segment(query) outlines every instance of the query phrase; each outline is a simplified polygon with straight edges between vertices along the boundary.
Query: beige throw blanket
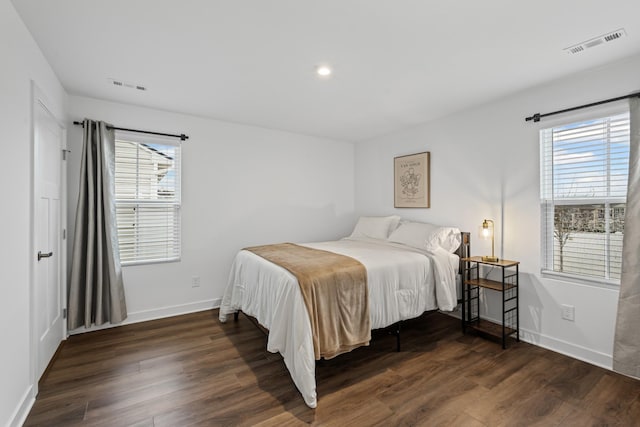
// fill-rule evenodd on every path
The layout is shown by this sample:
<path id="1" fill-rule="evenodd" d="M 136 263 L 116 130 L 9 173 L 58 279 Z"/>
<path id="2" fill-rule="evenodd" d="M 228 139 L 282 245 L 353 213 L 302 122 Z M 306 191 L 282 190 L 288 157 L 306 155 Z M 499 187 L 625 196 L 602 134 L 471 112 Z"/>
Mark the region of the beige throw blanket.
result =
<path id="1" fill-rule="evenodd" d="M 329 359 L 358 347 L 369 344 L 371 337 L 368 290 L 366 269 L 359 261 L 343 255 L 296 245 L 291 243 L 278 244 L 244 248 L 286 269 L 297 278 L 310 317 L 315 357 L 317 361 L 321 358 Z"/>

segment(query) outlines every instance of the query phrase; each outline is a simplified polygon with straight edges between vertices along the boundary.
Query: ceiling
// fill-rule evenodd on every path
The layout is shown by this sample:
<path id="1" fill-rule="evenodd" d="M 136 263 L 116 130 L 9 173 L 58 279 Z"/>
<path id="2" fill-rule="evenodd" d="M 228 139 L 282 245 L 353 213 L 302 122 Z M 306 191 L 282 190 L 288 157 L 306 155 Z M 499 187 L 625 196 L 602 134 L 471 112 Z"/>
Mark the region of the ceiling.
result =
<path id="1" fill-rule="evenodd" d="M 541 0 L 530 2 L 513 0 L 455 1 L 405 0 L 102 0 L 12 0 L 16 8 L 68 93 L 246 124 L 348 141 L 361 141 L 426 122 L 580 70 L 594 67 L 640 52 L 640 0 Z M 627 36 L 573 55 L 562 49 L 623 27 Z M 325 63 L 332 65 L 335 73 L 328 79 L 318 79 L 314 68 Z M 109 78 L 146 87 L 146 91 L 114 86 Z"/>

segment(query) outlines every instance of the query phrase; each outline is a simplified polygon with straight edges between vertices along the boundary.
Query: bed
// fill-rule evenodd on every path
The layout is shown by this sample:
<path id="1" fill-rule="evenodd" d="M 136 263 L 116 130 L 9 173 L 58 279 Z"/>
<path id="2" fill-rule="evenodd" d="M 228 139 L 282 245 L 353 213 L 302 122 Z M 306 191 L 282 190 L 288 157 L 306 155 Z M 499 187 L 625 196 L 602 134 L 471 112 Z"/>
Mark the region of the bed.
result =
<path id="1" fill-rule="evenodd" d="M 410 222 L 401 222 L 398 216 L 384 217 L 361 217 L 351 235 L 343 240 L 302 244 L 298 246 L 347 256 L 360 262 L 366 269 L 370 323 L 371 329 L 384 328 L 421 315 L 426 311 L 434 310 L 451 311 L 458 305 L 460 256 L 468 256 L 468 233 L 461 233 L 457 228 Z M 296 278 L 290 271 L 248 250 L 241 250 L 236 256 L 232 265 L 228 283 L 220 308 L 219 318 L 222 323 L 240 311 L 253 318 L 268 331 L 267 350 L 281 354 L 295 384 L 307 405 L 314 409 L 317 405 L 315 370 L 316 355 L 309 313 Z"/>

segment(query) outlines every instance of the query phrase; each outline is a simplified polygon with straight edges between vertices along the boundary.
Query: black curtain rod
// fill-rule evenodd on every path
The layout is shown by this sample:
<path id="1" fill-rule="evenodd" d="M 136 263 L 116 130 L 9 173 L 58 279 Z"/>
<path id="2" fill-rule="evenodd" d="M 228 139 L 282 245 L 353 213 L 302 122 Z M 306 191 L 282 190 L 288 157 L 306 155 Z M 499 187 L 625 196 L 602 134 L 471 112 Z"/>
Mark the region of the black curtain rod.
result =
<path id="1" fill-rule="evenodd" d="M 124 128 L 112 126 L 107 126 L 108 129 L 112 129 L 117 130 L 133 132 L 147 134 L 162 136 L 178 138 L 183 141 L 188 140 L 189 136 L 182 134 L 171 134 L 158 132 L 148 131 L 133 129 Z M 74 121 L 73 124 L 78 125 L 84 127 L 84 122 Z"/>
<path id="2" fill-rule="evenodd" d="M 539 122 L 541 118 L 558 114 L 572 111 L 576 110 L 595 106 L 621 100 L 636 97 L 640 97 L 640 92 L 636 92 L 631 94 L 605 100 L 583 105 L 565 109 L 543 114 L 537 113 L 525 118 L 525 121 Z"/>

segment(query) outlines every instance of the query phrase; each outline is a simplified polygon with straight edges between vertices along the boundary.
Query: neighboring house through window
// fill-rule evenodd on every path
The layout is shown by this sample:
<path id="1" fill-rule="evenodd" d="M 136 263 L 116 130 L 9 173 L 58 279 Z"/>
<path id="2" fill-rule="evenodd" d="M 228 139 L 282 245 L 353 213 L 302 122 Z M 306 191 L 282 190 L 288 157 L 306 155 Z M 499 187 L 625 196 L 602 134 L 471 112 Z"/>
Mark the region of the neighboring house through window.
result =
<path id="1" fill-rule="evenodd" d="M 139 263 L 174 261 L 180 259 L 180 211 L 181 205 L 180 184 L 181 164 L 180 160 L 181 144 L 172 140 L 119 131 L 116 135 L 116 164 L 115 183 L 118 236 L 121 261 L 123 265 Z"/>
<path id="2" fill-rule="evenodd" d="M 541 146 L 542 267 L 544 272 L 586 277 L 605 283 L 618 284 L 620 279 L 629 158 L 629 113 L 624 113 L 598 119 L 577 122 L 542 130 L 540 134 Z"/>

